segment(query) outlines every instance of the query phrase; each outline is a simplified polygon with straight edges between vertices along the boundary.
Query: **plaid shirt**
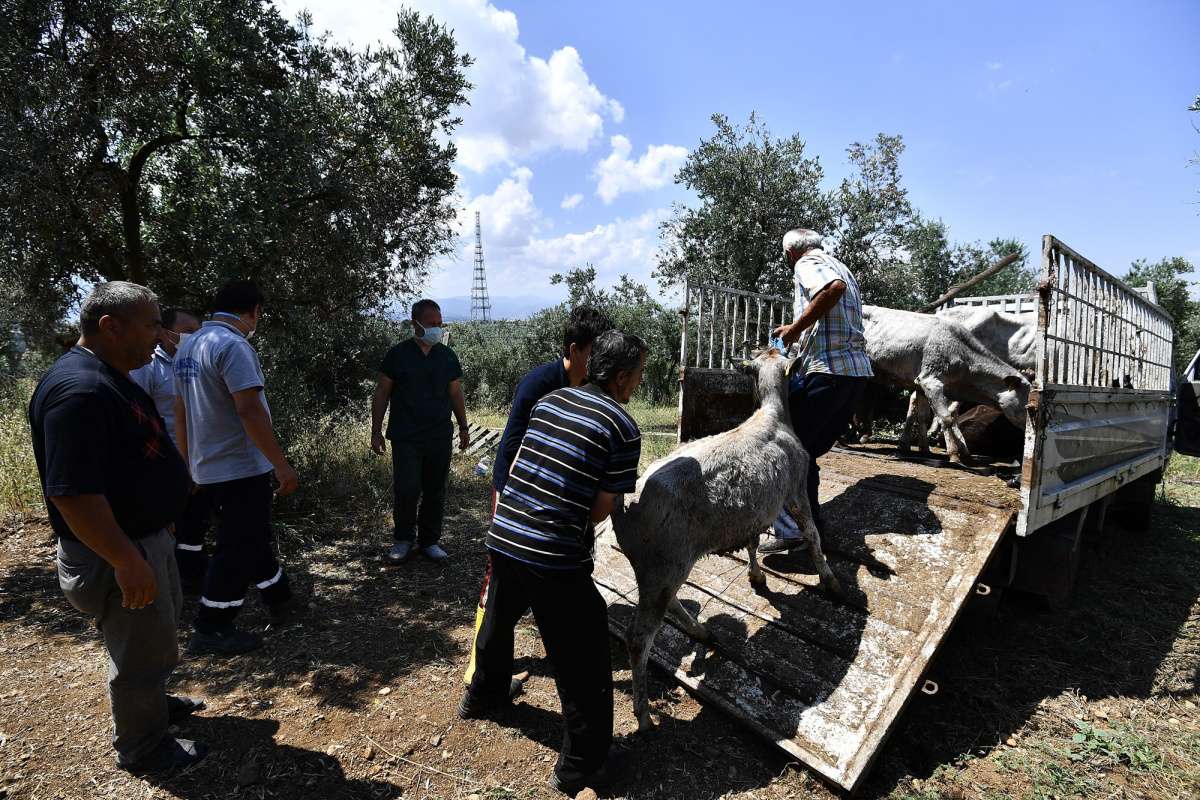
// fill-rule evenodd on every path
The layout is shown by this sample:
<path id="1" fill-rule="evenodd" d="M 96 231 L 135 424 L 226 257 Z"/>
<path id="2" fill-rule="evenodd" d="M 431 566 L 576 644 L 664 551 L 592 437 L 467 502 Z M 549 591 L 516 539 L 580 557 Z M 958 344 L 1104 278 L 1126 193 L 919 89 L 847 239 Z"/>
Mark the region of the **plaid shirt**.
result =
<path id="1" fill-rule="evenodd" d="M 834 257 L 818 249 L 810 251 L 797 261 L 794 268 L 795 288 L 795 318 L 799 318 L 803 310 L 818 292 L 835 280 L 842 280 L 846 285 L 846 290 L 833 308 L 804 333 L 798 345 L 800 357 L 804 359 L 805 374 L 816 372 L 847 376 L 870 377 L 874 374 L 866 352 L 860 292 L 857 282 L 846 266 Z"/>

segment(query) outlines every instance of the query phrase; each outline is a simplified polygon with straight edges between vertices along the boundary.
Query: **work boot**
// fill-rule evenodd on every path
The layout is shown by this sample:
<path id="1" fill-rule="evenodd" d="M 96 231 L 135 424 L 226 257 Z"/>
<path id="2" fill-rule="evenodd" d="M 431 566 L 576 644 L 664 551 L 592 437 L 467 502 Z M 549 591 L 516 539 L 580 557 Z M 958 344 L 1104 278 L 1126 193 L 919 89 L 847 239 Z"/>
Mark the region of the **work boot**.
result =
<path id="1" fill-rule="evenodd" d="M 118 768 L 136 775 L 162 774 L 189 767 L 199 763 L 206 755 L 209 749 L 204 744 L 190 740 L 174 738 L 166 735 L 149 754 L 133 762 L 123 761 L 119 755 L 117 761 Z"/>
<path id="2" fill-rule="evenodd" d="M 184 696 L 178 696 L 167 694 L 168 719 L 170 724 L 175 724 L 197 712 L 206 708 L 206 703 L 203 699 Z"/>
<path id="3" fill-rule="evenodd" d="M 411 557 L 414 546 L 412 541 L 396 541 L 389 550 L 386 555 L 387 561 L 392 565 L 399 565 L 405 563 Z"/>
<path id="4" fill-rule="evenodd" d="M 472 695 L 469 688 L 465 690 L 459 704 L 457 712 L 460 718 L 467 720 L 487 718 L 493 718 L 502 714 L 511 708 L 513 699 L 523 693 L 525 680 L 519 677 L 512 677 L 508 695 L 501 699 L 485 699 L 476 697 Z M 529 673 L 521 673 L 527 677 Z"/>
<path id="5" fill-rule="evenodd" d="M 448 560 L 449 554 L 437 543 L 421 548 L 422 555 L 436 563 L 443 563 Z"/>
<path id="6" fill-rule="evenodd" d="M 263 641 L 260 635 L 242 630 L 231 625 L 226 628 L 205 632 L 194 629 L 188 647 L 188 652 L 195 655 L 206 654 L 220 656 L 233 656 L 248 653 L 262 646 Z"/>

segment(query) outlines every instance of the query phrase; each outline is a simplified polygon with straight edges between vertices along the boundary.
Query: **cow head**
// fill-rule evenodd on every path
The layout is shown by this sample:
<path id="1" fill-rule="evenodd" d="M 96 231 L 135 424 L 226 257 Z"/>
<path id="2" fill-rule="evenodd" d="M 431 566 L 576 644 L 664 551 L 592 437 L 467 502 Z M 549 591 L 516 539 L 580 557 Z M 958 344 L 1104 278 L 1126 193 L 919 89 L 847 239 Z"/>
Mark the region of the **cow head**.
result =
<path id="1" fill-rule="evenodd" d="M 1011 374 L 1003 378 L 1005 389 L 998 394 L 998 402 L 1000 409 L 1011 423 L 1019 429 L 1023 429 L 1026 422 L 1026 407 L 1028 403 L 1030 384 L 1025 378 L 1018 374 Z"/>

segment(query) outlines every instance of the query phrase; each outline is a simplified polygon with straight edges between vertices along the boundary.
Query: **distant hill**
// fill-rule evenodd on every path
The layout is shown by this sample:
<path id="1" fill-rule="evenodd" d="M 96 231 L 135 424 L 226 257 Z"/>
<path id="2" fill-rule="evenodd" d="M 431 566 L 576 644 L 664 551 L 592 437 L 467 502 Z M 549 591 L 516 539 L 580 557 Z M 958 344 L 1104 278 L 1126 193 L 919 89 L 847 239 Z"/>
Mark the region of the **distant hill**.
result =
<path id="1" fill-rule="evenodd" d="M 556 304 L 555 300 L 536 297 L 516 297 L 495 296 L 491 297 L 493 319 L 524 319 L 536 312 Z M 470 319 L 471 299 L 468 295 L 444 298 L 435 298 L 441 307 L 444 321 L 448 322 L 465 321 Z M 398 306 L 392 312 L 399 316 L 405 314 L 404 309 Z"/>

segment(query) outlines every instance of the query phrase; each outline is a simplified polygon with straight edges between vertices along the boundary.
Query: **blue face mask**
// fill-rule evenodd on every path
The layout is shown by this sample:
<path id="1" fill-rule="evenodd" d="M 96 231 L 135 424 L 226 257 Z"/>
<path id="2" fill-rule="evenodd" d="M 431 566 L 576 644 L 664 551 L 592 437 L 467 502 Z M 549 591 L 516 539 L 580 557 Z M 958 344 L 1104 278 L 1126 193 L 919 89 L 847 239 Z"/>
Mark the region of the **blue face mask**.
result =
<path id="1" fill-rule="evenodd" d="M 414 337 L 420 341 L 430 346 L 438 344 L 442 341 L 443 335 L 443 329 L 438 327 L 423 328 L 423 334 Z M 414 329 L 414 334 L 417 332 Z"/>

